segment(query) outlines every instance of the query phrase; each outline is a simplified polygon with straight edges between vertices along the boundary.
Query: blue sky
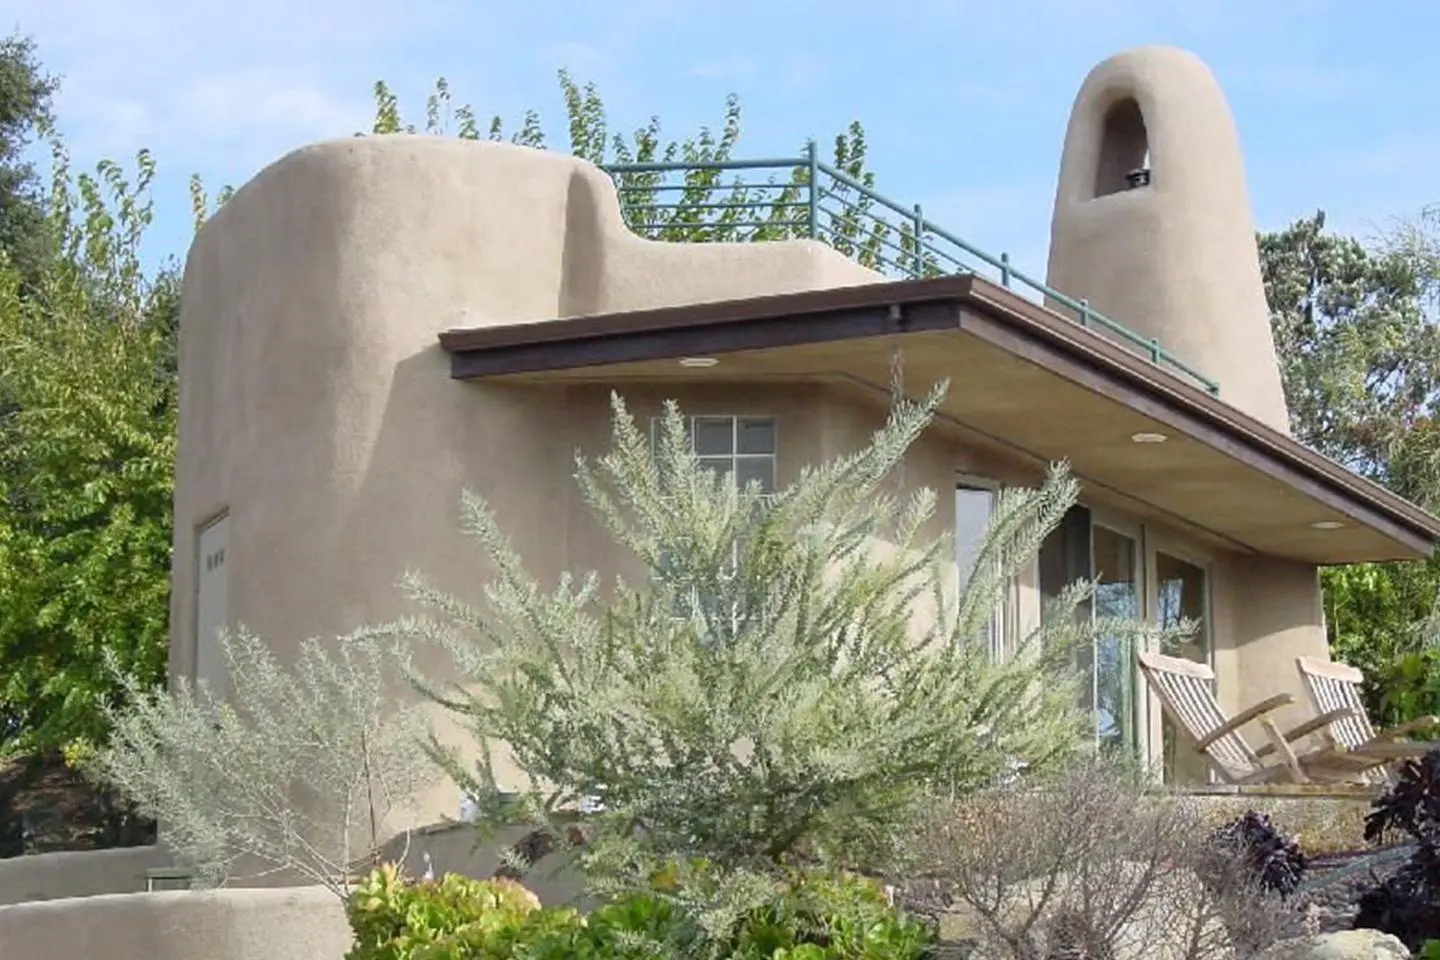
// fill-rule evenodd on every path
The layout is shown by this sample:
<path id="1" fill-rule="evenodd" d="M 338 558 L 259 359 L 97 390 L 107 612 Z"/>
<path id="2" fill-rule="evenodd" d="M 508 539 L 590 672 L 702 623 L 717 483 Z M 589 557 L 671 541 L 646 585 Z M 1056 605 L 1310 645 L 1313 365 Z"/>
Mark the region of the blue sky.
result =
<path id="1" fill-rule="evenodd" d="M 1163 42 L 1190 48 L 1211 64 L 1228 96 L 1241 133 L 1257 225 L 1271 229 L 1323 206 L 1337 227 L 1366 235 L 1440 198 L 1440 69 L 1433 65 L 1440 5 L 1422 0 L 1386 0 L 1370 5 L 1314 0 L 1017 0 L 1013 3 L 901 0 L 893 5 L 808 0 L 624 0 L 514 3 L 495 0 L 248 0 L 245 4 L 172 0 L 20 0 L 14 24 L 37 39 L 47 66 L 64 78 L 57 111 L 77 164 L 151 147 L 161 166 L 151 256 L 182 255 L 189 239 L 187 177 L 198 171 L 209 185 L 239 184 L 292 147 L 368 127 L 373 81 L 387 79 L 417 120 L 435 77 L 448 77 L 457 100 L 513 121 L 529 106 L 540 110 L 553 141 L 565 137 L 555 74 L 560 66 L 599 86 L 615 128 L 632 129 L 656 113 L 675 136 L 718 122 L 725 94 L 739 93 L 746 115 L 740 155 L 793 155 L 809 135 L 826 141 L 854 118 L 866 125 L 879 189 L 897 201 L 923 203 L 929 218 L 990 251 L 1009 250 L 1018 266 L 1042 273 L 1061 140 L 1072 99 L 1088 69 L 1118 49 Z"/>

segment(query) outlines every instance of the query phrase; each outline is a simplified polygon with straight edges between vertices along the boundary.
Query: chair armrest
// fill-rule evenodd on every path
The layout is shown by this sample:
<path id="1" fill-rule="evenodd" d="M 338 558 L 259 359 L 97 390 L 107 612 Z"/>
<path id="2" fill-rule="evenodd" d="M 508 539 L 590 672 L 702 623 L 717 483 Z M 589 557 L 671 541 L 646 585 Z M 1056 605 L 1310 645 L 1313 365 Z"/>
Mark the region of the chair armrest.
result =
<path id="1" fill-rule="evenodd" d="M 1294 702 L 1294 697 L 1288 694 L 1278 694 L 1249 708 L 1234 716 L 1227 722 L 1196 742 L 1196 749 L 1203 752 L 1217 741 L 1235 732 L 1247 724 Z"/>
<path id="2" fill-rule="evenodd" d="M 1338 708 L 1313 718 L 1291 729 L 1283 734 L 1284 742 L 1291 743 L 1302 738 L 1327 727 L 1332 723 L 1339 720 L 1356 716 L 1356 711 L 1351 708 Z M 1257 755 L 1263 757 L 1275 751 L 1275 744 L 1269 743 L 1256 750 Z"/>
<path id="3" fill-rule="evenodd" d="M 1403 736 L 1414 731 L 1440 725 L 1440 718 L 1432 716 L 1423 716 L 1406 722 L 1377 733 L 1373 739 L 1378 740 L 1388 740 Z"/>

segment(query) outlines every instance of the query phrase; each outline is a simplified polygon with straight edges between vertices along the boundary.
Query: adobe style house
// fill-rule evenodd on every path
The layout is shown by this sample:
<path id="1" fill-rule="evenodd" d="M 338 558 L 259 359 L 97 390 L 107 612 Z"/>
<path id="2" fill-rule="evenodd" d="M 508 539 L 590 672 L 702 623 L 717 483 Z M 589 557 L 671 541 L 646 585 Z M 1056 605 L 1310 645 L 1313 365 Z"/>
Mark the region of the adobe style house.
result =
<path id="1" fill-rule="evenodd" d="M 542 582 L 569 570 L 615 575 L 625 563 L 582 507 L 572 480 L 574 451 L 603 452 L 609 441 L 609 392 L 619 391 L 638 415 L 653 416 L 672 397 L 694 418 L 696 451 L 724 470 L 783 486 L 806 464 L 853 450 L 883 421 L 896 368 L 908 393 L 950 378 L 942 416 L 906 460 L 905 483 L 946 491 L 937 532 L 955 532 L 961 554 L 984 524 L 996 486 L 1037 482 L 1047 462 L 1067 458 L 1084 485 L 1083 502 L 1014 585 L 994 629 L 997 656 L 1038 618 L 1043 600 L 1079 576 L 1098 579 L 1100 608 L 1162 621 L 1194 616 L 1203 627 L 1185 655 L 1214 664 L 1221 703 L 1234 708 L 1286 691 L 1305 701 L 1294 657 L 1328 655 L 1317 573 L 1321 565 L 1426 557 L 1440 534 L 1440 521 L 1305 448 L 1289 436 L 1235 127 L 1211 74 L 1196 58 L 1168 48 L 1139 48 L 1102 63 L 1083 85 L 1064 144 L 1044 304 L 1017 294 L 1007 260 L 997 282 L 973 273 L 893 281 L 814 241 L 684 245 L 644 239 L 627 230 L 612 177 L 579 159 L 505 145 L 416 136 L 350 138 L 306 146 L 266 168 L 204 226 L 190 252 L 184 279 L 171 661 L 174 673 L 222 684 L 216 628 L 239 621 L 280 649 L 410 612 L 395 583 L 411 567 L 458 594 L 476 597 L 485 577 L 476 547 L 456 530 L 462 489 L 486 496 Z M 1157 706 L 1137 682 L 1132 653 L 1102 643 L 1087 657 L 1097 737 L 1165 762 L 1173 782 L 1197 782 L 1205 768 L 1167 735 Z M 455 789 L 438 784 L 422 816 L 455 815 Z"/>

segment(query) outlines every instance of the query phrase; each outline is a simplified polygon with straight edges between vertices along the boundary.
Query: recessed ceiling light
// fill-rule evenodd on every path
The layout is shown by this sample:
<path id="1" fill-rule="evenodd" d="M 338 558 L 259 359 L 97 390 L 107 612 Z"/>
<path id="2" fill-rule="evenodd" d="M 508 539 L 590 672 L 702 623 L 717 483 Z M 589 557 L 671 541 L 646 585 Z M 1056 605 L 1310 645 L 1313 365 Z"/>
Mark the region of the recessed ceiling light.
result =
<path id="1" fill-rule="evenodd" d="M 1314 529 L 1319 530 L 1335 530 L 1343 528 L 1345 526 L 1344 522 L 1329 520 L 1313 522 L 1309 525 Z"/>
<path id="2" fill-rule="evenodd" d="M 682 367 L 693 368 L 705 368 L 712 367 L 718 364 L 718 359 L 713 357 L 683 357 L 678 362 Z"/>
<path id="3" fill-rule="evenodd" d="M 1144 444 L 1154 444 L 1166 442 L 1168 438 L 1165 434 L 1154 432 L 1140 432 L 1132 435 L 1131 438 L 1132 442 Z"/>

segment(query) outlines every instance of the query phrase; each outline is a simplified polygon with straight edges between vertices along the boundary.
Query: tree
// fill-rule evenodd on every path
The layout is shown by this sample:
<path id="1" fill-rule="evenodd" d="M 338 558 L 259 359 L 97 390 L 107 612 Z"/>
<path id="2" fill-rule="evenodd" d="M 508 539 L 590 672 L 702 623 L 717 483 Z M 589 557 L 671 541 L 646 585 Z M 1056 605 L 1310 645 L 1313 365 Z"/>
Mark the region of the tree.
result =
<path id="1" fill-rule="evenodd" d="M 1059 465 L 1039 488 L 1005 491 L 967 585 L 957 596 L 945 586 L 946 543 L 923 535 L 936 499 L 929 490 L 899 502 L 887 481 L 933 414 L 944 386 L 918 404 L 902 400 L 866 449 L 808 470 L 791 487 L 771 496 L 713 474 L 692 455 L 679 409 L 669 403 L 657 452 L 616 396 L 612 451 L 595 464 L 580 460 L 576 477 L 586 502 L 645 577 L 603 590 L 595 577 L 564 576 L 553 589 L 532 581 L 482 498 L 466 494 L 462 522 L 497 571 L 476 605 L 436 592 L 417 574 L 405 579 L 410 595 L 435 615 L 395 625 L 397 636 L 450 649 L 461 679 L 424 688 L 472 733 L 483 759 L 473 770 L 434 741 L 433 754 L 490 818 L 521 817 L 566 838 L 555 812 L 600 803 L 584 858 L 589 876 L 621 885 L 672 861 L 697 856 L 738 876 L 768 875 L 807 862 L 871 870 L 887 859 L 904 825 L 933 792 L 962 795 L 1024 765 L 1039 772 L 1086 743 L 1071 644 L 1098 632 L 1136 632 L 1137 623 L 1074 616 L 1090 592 L 1084 583 L 1066 592 L 1017 655 L 994 661 L 983 635 L 1008 578 L 1032 560 L 1042 540 L 1075 501 L 1079 484 Z M 524 783 L 503 783 L 493 767 L 495 750 L 509 751 Z M 934 620 L 916 623 L 916 603 L 933 598 Z"/>
<path id="2" fill-rule="evenodd" d="M 1438 214 L 1430 210 L 1417 220 L 1402 223 L 1368 247 L 1355 239 L 1326 232 L 1323 212 L 1258 238 L 1263 272 L 1294 434 L 1305 443 L 1431 509 L 1440 504 L 1440 332 L 1433 309 L 1440 291 L 1440 247 L 1434 240 Z M 1369 564 L 1328 569 L 1323 574 L 1332 654 L 1365 670 L 1367 707 L 1379 721 L 1389 724 L 1440 710 L 1440 683 L 1433 679 L 1440 658 L 1427 649 L 1426 632 L 1418 627 L 1440 598 L 1440 560 L 1427 563 Z"/>
<path id="3" fill-rule="evenodd" d="M 7 254 L 14 269 L 24 283 L 34 282 L 43 263 L 53 253 L 47 229 L 44 204 L 35 170 L 24 158 L 24 150 L 36 136 L 48 133 L 52 121 L 51 102 L 57 87 L 57 81 L 43 72 L 33 40 L 17 33 L 0 41 L 0 250 Z"/>
<path id="4" fill-rule="evenodd" d="M 119 693 L 105 667 L 106 657 L 115 657 L 128 675 L 150 684 L 165 675 L 176 386 L 171 359 L 179 280 L 173 267 L 146 278 L 137 249 L 151 217 L 148 189 L 155 170 L 148 153 L 139 155 L 134 184 L 115 163 L 102 163 L 95 174 L 71 175 L 64 149 L 55 141 L 55 168 L 48 200 L 47 224 L 57 241 L 56 253 L 28 288 L 13 261 L 0 262 L 0 393 L 11 405 L 0 414 L 0 659 L 7 665 L 0 683 L 0 708 L 5 718 L 0 750 L 48 750 L 78 739 L 104 738 L 104 710 Z"/>
<path id="5" fill-rule="evenodd" d="M 1423 308 L 1424 279 L 1414 258 L 1397 249 L 1368 250 L 1357 240 L 1325 232 L 1323 212 L 1279 232 L 1260 235 L 1261 262 L 1294 433 L 1298 438 L 1353 470 L 1390 485 L 1401 494 L 1422 502 L 1440 494 L 1417 476 L 1392 469 L 1407 443 L 1414 443 L 1416 426 L 1433 418 L 1440 407 L 1440 328 Z"/>
<path id="6" fill-rule="evenodd" d="M 171 692 L 142 686 L 124 666 L 112 663 L 112 677 L 125 692 L 123 705 L 106 712 L 115 732 L 111 740 L 88 757 L 84 766 L 95 779 L 118 788 L 145 814 L 166 823 L 166 845 L 193 870 L 196 886 L 219 886 L 248 867 L 263 874 L 290 873 L 347 898 L 353 874 L 377 866 L 390 813 L 413 799 L 428 764 L 419 746 L 423 727 L 416 712 L 397 709 L 391 693 L 409 673 L 408 651 L 366 631 L 342 638 L 329 649 L 314 640 L 303 643 L 293 669 L 282 666 L 264 642 L 243 631 L 223 638 L 232 693 L 223 701 L 181 679 Z"/>

